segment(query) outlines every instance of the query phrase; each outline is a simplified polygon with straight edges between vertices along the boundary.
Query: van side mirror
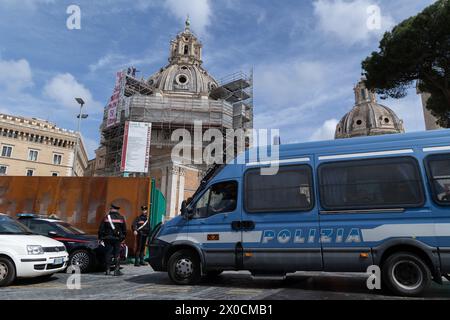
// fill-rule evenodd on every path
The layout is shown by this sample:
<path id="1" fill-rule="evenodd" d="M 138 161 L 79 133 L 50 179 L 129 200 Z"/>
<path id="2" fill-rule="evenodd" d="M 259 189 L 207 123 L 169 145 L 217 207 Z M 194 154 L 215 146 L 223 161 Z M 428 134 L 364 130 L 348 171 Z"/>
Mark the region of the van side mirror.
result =
<path id="1" fill-rule="evenodd" d="M 184 219 L 188 220 L 192 218 L 192 210 L 190 210 L 187 206 L 187 201 L 185 200 L 183 200 L 181 206 L 180 212 Z"/>

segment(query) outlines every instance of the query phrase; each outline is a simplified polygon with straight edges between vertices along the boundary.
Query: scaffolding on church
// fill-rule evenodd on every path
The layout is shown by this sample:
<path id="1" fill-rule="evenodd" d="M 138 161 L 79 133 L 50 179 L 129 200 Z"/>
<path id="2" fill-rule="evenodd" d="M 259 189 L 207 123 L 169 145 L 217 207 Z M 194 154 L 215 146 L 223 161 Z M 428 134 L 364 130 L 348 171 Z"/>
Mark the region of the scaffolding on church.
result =
<path id="1" fill-rule="evenodd" d="M 212 128 L 221 129 L 225 135 L 226 129 L 236 129 L 241 128 L 245 130 L 253 128 L 253 70 L 249 76 L 242 72 L 237 72 L 223 78 L 218 81 L 219 86 L 210 91 L 210 99 L 202 99 L 197 96 L 192 97 L 179 95 L 175 92 L 170 95 L 157 94 L 156 90 L 143 79 L 138 79 L 132 74 L 123 70 L 120 86 L 120 97 L 115 112 L 113 121 L 109 121 L 111 108 L 106 105 L 101 128 L 101 146 L 105 151 L 104 157 L 105 164 L 100 175 L 107 176 L 117 176 L 121 175 L 120 169 L 121 165 L 124 130 L 126 121 L 147 122 L 152 124 L 151 147 L 173 147 L 177 142 L 170 141 L 173 130 L 181 128 L 193 131 L 195 121 L 201 121 L 203 131 Z M 245 147 L 249 147 L 248 142 Z"/>

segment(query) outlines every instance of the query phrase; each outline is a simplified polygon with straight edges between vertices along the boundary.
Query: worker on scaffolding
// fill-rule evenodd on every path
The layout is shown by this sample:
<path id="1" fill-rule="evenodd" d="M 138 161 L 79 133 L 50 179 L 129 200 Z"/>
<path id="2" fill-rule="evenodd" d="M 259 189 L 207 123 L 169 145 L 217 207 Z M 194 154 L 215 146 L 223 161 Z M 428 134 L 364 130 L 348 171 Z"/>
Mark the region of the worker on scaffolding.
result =
<path id="1" fill-rule="evenodd" d="M 145 265 L 144 258 L 145 251 L 145 247 L 150 231 L 150 224 L 148 214 L 148 209 L 145 205 L 141 207 L 141 214 L 133 221 L 132 229 L 136 238 L 135 257 L 135 266 L 139 267 L 141 265 Z"/>

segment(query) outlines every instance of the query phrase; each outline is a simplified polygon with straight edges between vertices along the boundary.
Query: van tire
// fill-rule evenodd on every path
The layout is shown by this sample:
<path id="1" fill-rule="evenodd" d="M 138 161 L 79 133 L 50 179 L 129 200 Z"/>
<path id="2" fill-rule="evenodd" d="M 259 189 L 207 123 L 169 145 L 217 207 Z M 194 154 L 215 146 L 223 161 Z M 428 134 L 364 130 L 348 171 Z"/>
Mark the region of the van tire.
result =
<path id="1" fill-rule="evenodd" d="M 16 269 L 14 263 L 8 258 L 4 257 L 0 257 L 0 287 L 5 287 L 9 285 L 15 280 L 16 276 Z"/>
<path id="2" fill-rule="evenodd" d="M 179 285 L 191 285 L 195 284 L 199 282 L 201 278 L 200 262 L 198 256 L 190 250 L 180 250 L 171 255 L 168 261 L 168 274 L 171 280 L 175 283 Z"/>
<path id="3" fill-rule="evenodd" d="M 382 268 L 382 278 L 383 282 L 390 291 L 396 295 L 411 297 L 420 296 L 429 286 L 431 282 L 431 273 L 429 268 L 425 262 L 421 258 L 414 254 L 407 252 L 399 252 L 391 255 L 384 261 Z"/>

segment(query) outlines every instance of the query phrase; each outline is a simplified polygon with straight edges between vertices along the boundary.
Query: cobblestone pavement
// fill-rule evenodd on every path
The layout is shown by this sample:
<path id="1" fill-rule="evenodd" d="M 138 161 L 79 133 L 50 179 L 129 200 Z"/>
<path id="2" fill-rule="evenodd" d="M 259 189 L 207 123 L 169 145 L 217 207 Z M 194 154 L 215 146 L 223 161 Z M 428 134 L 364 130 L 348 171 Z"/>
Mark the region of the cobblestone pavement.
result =
<path id="1" fill-rule="evenodd" d="M 213 280 L 204 281 L 198 285 L 192 286 L 179 286 L 172 284 L 166 273 L 153 272 L 149 266 L 138 268 L 128 265 L 122 270 L 125 274 L 121 277 L 106 276 L 102 273 L 94 273 L 82 275 L 80 290 L 69 290 L 66 285 L 69 274 L 60 273 L 47 280 L 30 279 L 16 281 L 12 286 L 5 288 L 0 288 L 0 300 L 17 299 L 90 299 L 100 300 L 107 299 L 121 300 L 132 299 L 171 299 L 192 299 L 201 300 L 206 299 L 245 300 L 255 300 L 268 299 L 279 300 L 305 299 L 309 300 L 328 299 L 361 299 L 365 300 L 380 299 L 406 299 L 391 296 L 380 291 L 372 292 L 366 289 L 366 277 L 362 274 L 297 273 L 289 276 L 284 280 L 252 279 L 249 273 L 243 272 L 227 272 Z M 424 297 L 428 299 L 450 299 L 450 283 L 445 281 L 443 286 L 433 284 Z"/>

